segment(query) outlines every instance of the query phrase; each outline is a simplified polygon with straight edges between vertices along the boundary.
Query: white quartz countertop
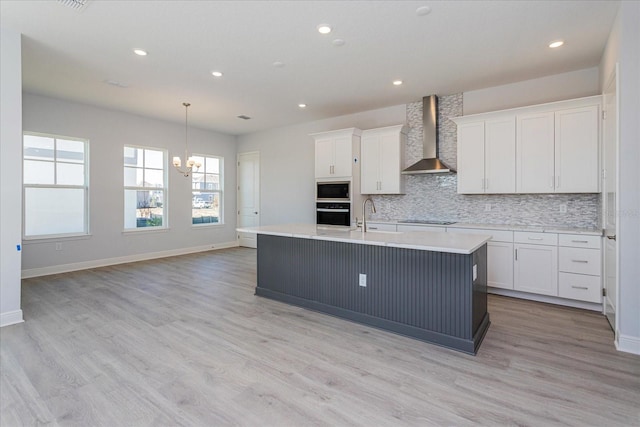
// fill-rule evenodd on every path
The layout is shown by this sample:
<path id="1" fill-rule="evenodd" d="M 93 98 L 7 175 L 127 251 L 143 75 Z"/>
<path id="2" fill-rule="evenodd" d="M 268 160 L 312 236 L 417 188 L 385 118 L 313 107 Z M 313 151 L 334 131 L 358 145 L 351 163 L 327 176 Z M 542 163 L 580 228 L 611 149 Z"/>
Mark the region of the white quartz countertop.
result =
<path id="1" fill-rule="evenodd" d="M 485 235 L 458 233 L 444 233 L 427 231 L 407 232 L 368 231 L 364 233 L 359 230 L 328 228 L 318 227 L 314 224 L 286 224 L 255 227 L 240 228 L 236 231 L 241 232 L 310 239 L 334 241 L 338 242 L 373 245 L 440 252 L 464 254 L 471 254 L 491 239 L 491 235 Z"/>
<path id="2" fill-rule="evenodd" d="M 376 224 L 409 225 L 413 225 L 429 227 L 450 228 L 461 228 L 478 229 L 495 230 L 514 231 L 537 232 L 565 234 L 580 234 L 587 235 L 602 236 L 603 232 L 602 229 L 593 228 L 567 227 L 539 225 L 515 225 L 460 223 L 455 223 L 446 225 L 436 224 L 427 224 L 404 222 L 396 220 L 379 220 L 371 219 L 367 223 Z"/>

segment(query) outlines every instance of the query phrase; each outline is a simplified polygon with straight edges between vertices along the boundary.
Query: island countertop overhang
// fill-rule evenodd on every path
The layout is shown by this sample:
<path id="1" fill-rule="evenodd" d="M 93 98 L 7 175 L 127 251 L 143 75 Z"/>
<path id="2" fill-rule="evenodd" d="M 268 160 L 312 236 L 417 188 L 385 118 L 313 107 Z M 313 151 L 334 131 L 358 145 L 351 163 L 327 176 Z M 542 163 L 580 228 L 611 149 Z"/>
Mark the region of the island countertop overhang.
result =
<path id="1" fill-rule="evenodd" d="M 261 234 L 278 236 L 331 241 L 348 243 L 383 246 L 458 254 L 471 254 L 491 239 L 491 235 L 484 235 L 457 233 L 447 233 L 427 231 L 396 232 L 370 231 L 364 233 L 360 230 L 340 229 L 318 227 L 314 224 L 283 224 L 254 227 L 237 228 L 238 232 Z"/>

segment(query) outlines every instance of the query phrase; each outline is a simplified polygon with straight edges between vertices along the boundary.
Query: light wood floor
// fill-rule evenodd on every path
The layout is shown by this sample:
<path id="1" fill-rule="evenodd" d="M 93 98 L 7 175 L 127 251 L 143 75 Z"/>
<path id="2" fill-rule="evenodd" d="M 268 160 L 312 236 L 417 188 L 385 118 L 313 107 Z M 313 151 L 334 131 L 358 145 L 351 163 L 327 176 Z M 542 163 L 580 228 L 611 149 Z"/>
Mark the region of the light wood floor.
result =
<path id="1" fill-rule="evenodd" d="M 615 351 L 612 334 L 602 314 L 495 296 L 489 298 L 492 325 L 476 357 L 254 296 L 255 276 L 255 250 L 239 248 L 23 280 L 23 307 L 26 323 L 1 329 L 1 427 L 45 425 L 110 426 L 194 426 L 239 425 L 259 426 L 344 425 L 384 426 L 397 425 L 532 425 L 619 426 L 640 424 L 640 357 Z"/>

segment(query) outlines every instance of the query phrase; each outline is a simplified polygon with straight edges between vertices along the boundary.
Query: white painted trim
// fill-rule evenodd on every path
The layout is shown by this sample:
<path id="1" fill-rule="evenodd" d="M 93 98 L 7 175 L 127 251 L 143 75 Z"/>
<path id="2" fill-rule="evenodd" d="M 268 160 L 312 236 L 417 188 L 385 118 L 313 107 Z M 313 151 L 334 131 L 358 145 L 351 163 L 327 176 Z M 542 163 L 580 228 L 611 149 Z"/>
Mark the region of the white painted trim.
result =
<path id="1" fill-rule="evenodd" d="M 625 335 L 620 334 L 615 342 L 616 348 L 619 351 L 640 355 L 640 338 L 631 336 Z"/>
<path id="2" fill-rule="evenodd" d="M 239 246 L 237 241 L 226 242 L 207 245 L 156 252 L 139 254 L 120 257 L 103 259 L 67 264 L 39 268 L 23 269 L 22 274 L 23 279 L 75 271 L 127 263 L 168 257 L 228 248 Z"/>
<path id="3" fill-rule="evenodd" d="M 488 287 L 488 293 L 523 299 L 546 303 L 549 303 L 559 305 L 596 311 L 602 313 L 603 308 L 602 304 L 581 301 L 562 298 L 551 296 L 535 294 L 499 288 Z"/>
<path id="4" fill-rule="evenodd" d="M 24 322 L 22 309 L 4 313 L 0 313 L 0 327 L 3 327 Z"/>

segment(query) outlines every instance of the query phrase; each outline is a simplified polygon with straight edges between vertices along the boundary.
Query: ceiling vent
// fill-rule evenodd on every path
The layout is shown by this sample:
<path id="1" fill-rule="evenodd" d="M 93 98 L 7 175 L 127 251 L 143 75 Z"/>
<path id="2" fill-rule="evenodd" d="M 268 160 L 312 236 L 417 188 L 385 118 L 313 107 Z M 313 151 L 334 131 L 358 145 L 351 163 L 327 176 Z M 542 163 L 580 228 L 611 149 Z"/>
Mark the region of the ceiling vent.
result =
<path id="1" fill-rule="evenodd" d="M 59 4 L 60 4 L 76 11 L 79 12 L 83 11 L 87 6 L 90 0 L 57 0 Z"/>
<path id="2" fill-rule="evenodd" d="M 244 120 L 250 120 L 251 118 L 251 117 L 244 115 L 240 115 L 236 117 Z"/>

